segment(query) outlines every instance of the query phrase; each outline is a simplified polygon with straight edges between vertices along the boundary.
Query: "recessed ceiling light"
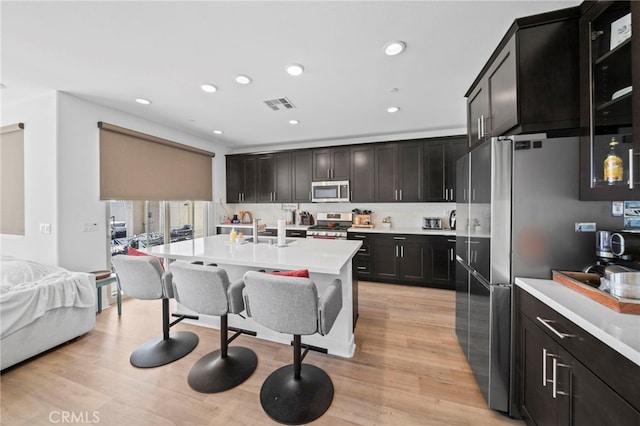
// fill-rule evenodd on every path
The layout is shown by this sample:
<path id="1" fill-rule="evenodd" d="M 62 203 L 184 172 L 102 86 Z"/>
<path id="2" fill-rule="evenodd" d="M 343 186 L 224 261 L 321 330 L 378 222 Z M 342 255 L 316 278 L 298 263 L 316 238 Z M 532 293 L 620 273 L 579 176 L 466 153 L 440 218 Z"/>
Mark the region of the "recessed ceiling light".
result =
<path id="1" fill-rule="evenodd" d="M 293 63 L 295 64 L 291 64 L 287 65 L 286 70 L 289 75 L 295 76 L 299 76 L 304 72 L 304 68 L 302 65 Z"/>
<path id="2" fill-rule="evenodd" d="M 289 120 L 289 124 L 294 125 L 300 124 L 299 123 L 299 121 L 297 120 Z"/>
<path id="3" fill-rule="evenodd" d="M 387 108 L 387 112 L 391 113 L 395 113 L 395 112 L 399 111 L 399 107 L 394 107 L 396 106 Z"/>
<path id="4" fill-rule="evenodd" d="M 213 133 L 218 135 L 223 134 L 223 131 L 219 130 L 214 130 Z"/>
<path id="5" fill-rule="evenodd" d="M 406 46 L 405 42 L 399 41 L 394 41 L 396 42 L 391 42 L 384 46 L 384 53 L 389 56 L 393 56 L 397 55 L 401 53 L 405 50 Z"/>
<path id="6" fill-rule="evenodd" d="M 147 105 L 151 104 L 151 101 L 147 99 L 143 98 L 138 98 L 137 97 L 136 102 L 143 105 Z"/>
<path id="7" fill-rule="evenodd" d="M 213 93 L 217 91 L 217 87 L 214 85 L 207 83 L 205 83 L 200 86 L 203 91 L 209 93 Z"/>
<path id="8" fill-rule="evenodd" d="M 245 75 L 238 75 L 235 77 L 235 81 L 240 84 L 246 85 L 251 83 L 252 82 L 251 78 Z"/>

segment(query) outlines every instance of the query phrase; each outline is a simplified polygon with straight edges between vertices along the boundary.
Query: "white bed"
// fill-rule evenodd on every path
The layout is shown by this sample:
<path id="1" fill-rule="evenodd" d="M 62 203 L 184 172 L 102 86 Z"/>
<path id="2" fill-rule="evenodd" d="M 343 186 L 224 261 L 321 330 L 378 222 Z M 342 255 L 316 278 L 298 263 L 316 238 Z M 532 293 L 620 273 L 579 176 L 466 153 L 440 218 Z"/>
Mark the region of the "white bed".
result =
<path id="1" fill-rule="evenodd" d="M 4 369 L 83 334 L 95 328 L 95 278 L 92 274 L 70 271 L 59 267 L 3 256 L 0 265 L 0 369 Z"/>

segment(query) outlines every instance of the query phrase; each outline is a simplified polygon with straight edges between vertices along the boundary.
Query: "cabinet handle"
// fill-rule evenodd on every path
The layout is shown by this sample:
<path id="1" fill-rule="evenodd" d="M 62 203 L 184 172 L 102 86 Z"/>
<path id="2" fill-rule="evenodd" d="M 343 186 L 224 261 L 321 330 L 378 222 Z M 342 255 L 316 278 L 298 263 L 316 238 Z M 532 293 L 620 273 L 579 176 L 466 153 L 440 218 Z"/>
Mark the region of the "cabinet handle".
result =
<path id="1" fill-rule="evenodd" d="M 395 257 L 398 258 L 399 256 L 399 246 L 396 245 L 395 248 Z"/>
<path id="2" fill-rule="evenodd" d="M 454 201 L 455 200 L 454 193 L 454 188 L 452 188 L 450 189 L 451 193 L 450 201 Z"/>
<path id="3" fill-rule="evenodd" d="M 571 394 L 557 389 L 557 371 L 558 367 L 571 368 L 571 365 L 562 364 L 558 362 L 557 357 L 554 357 L 552 363 L 553 363 L 552 380 L 552 397 L 555 399 L 559 395 L 569 396 Z"/>
<path id="4" fill-rule="evenodd" d="M 397 201 L 398 199 L 398 192 L 396 188 L 394 191 L 394 201 Z"/>
<path id="5" fill-rule="evenodd" d="M 406 240 L 406 237 L 404 237 L 394 236 L 393 239 L 396 240 Z"/>
<path id="6" fill-rule="evenodd" d="M 557 336 L 561 339 L 563 339 L 567 337 L 575 337 L 575 335 L 564 333 L 561 332 L 557 330 L 552 326 L 548 323 L 556 322 L 551 320 L 541 318 L 541 317 L 537 316 L 536 319 Z"/>
<path id="7" fill-rule="evenodd" d="M 454 249 L 449 249 L 450 255 L 450 261 L 452 261 L 453 263 L 454 259 Z"/>
<path id="8" fill-rule="evenodd" d="M 401 254 L 401 256 L 399 257 L 404 258 L 404 246 L 400 246 Z"/>
<path id="9" fill-rule="evenodd" d="M 368 268 L 365 266 L 358 266 L 357 269 L 360 270 L 365 270 Z"/>
<path id="10" fill-rule="evenodd" d="M 474 201 L 475 201 L 475 189 L 472 189 L 471 200 Z"/>
<path id="11" fill-rule="evenodd" d="M 463 201 L 467 201 L 467 193 L 466 189 L 467 188 L 463 189 Z"/>
<path id="12" fill-rule="evenodd" d="M 634 183 L 635 185 L 634 178 L 635 178 L 634 173 L 634 154 L 633 149 L 629 149 L 629 189 L 634 189 Z"/>
<path id="13" fill-rule="evenodd" d="M 366 252 L 366 248 L 361 248 L 357 250 L 360 252 Z"/>
<path id="14" fill-rule="evenodd" d="M 401 188 L 399 191 L 399 200 L 402 201 L 403 199 L 403 191 Z"/>
<path id="15" fill-rule="evenodd" d="M 238 193 L 238 201 L 239 203 L 242 202 L 242 193 Z"/>
<path id="16" fill-rule="evenodd" d="M 542 351 L 543 360 L 542 361 L 542 383 L 543 387 L 546 387 L 548 383 L 553 383 L 555 380 L 555 376 L 552 376 L 552 379 L 547 379 L 547 358 L 550 357 L 554 359 L 554 362 L 557 357 L 557 355 L 548 352 L 546 348 L 543 348 Z"/>
<path id="17" fill-rule="evenodd" d="M 481 119 L 479 116 L 477 119 L 477 131 L 478 135 L 477 139 L 480 140 L 481 140 L 482 137 L 481 132 Z"/>
<path id="18" fill-rule="evenodd" d="M 486 136 L 485 135 L 484 122 L 484 115 L 482 114 L 480 118 L 480 124 L 481 132 L 480 130 L 481 136 L 482 137 Z"/>
<path id="19" fill-rule="evenodd" d="M 330 179 L 330 169 L 327 169 L 327 178 Z"/>
<path id="20" fill-rule="evenodd" d="M 352 237 L 356 238 L 360 238 L 364 239 L 367 237 L 364 235 L 355 235 Z"/>
<path id="21" fill-rule="evenodd" d="M 309 195 L 308 200 L 311 201 L 312 199 L 312 193 L 313 192 L 309 191 Z"/>

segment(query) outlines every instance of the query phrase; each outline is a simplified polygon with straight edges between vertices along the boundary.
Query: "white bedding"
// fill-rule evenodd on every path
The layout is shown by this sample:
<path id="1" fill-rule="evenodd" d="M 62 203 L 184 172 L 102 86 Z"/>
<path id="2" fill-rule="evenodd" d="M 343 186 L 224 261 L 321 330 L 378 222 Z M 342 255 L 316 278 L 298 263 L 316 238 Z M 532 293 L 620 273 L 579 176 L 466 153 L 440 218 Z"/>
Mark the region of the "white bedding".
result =
<path id="1" fill-rule="evenodd" d="M 77 272 L 72 272 L 60 267 L 44 265 L 11 257 L 2 257 L 0 268 L 0 338 L 3 339 L 35 321 L 49 311 L 60 308 L 93 308 L 95 304 L 95 284 L 93 276 L 87 273 Z"/>

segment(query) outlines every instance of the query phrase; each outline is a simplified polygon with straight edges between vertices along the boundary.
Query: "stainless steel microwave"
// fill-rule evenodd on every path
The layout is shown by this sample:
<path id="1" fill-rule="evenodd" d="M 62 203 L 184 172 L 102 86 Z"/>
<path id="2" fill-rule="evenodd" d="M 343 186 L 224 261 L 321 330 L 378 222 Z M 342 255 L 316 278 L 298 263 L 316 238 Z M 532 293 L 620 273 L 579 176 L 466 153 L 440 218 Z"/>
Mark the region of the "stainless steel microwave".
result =
<path id="1" fill-rule="evenodd" d="M 350 202 L 350 196 L 349 181 L 319 181 L 317 182 L 312 182 L 312 202 Z"/>

